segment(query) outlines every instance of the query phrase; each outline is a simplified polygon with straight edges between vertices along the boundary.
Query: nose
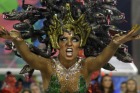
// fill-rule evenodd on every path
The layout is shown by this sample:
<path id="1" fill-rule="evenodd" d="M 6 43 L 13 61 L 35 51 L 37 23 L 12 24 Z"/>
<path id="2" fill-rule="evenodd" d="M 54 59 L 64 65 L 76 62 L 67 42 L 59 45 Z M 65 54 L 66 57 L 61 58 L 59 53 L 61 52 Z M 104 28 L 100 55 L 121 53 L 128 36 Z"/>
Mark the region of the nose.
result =
<path id="1" fill-rule="evenodd" d="M 70 40 L 68 40 L 67 44 L 68 46 L 72 46 L 72 41 Z"/>

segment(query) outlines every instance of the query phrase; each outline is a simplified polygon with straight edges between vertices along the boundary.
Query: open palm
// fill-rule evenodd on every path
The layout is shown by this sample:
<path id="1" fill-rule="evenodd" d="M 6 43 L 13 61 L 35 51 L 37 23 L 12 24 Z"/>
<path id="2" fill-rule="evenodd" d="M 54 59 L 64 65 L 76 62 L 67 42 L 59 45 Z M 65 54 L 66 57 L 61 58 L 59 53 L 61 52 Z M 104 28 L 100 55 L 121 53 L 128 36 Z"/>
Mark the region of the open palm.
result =
<path id="1" fill-rule="evenodd" d="M 4 28 L 0 26 L 0 38 L 12 40 L 13 39 L 20 36 L 20 33 L 18 31 L 12 30 L 9 32 Z"/>
<path id="2" fill-rule="evenodd" d="M 139 39 L 140 39 L 140 33 L 139 35 L 138 31 L 140 28 L 140 26 L 138 25 L 134 25 L 132 28 L 127 34 L 121 35 L 118 34 L 113 37 L 113 42 L 116 44 L 120 44 L 124 43 L 128 41 Z"/>

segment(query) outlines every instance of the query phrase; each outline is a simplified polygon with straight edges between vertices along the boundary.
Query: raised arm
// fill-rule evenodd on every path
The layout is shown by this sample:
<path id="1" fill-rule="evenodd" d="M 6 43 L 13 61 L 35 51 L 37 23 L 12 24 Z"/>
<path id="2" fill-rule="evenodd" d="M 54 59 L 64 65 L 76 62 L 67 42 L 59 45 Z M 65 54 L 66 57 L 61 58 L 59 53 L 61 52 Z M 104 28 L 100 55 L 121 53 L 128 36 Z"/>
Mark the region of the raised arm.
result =
<path id="1" fill-rule="evenodd" d="M 50 59 L 47 59 L 35 54 L 30 51 L 25 41 L 20 37 L 20 33 L 16 31 L 12 31 L 8 32 L 8 31 L 1 27 L 0 30 L 0 37 L 6 39 L 12 40 L 16 47 L 18 51 L 24 60 L 33 68 L 38 70 L 42 70 L 47 68 L 48 63 L 50 63 Z"/>
<path id="2" fill-rule="evenodd" d="M 115 35 L 113 39 L 108 46 L 104 49 L 100 55 L 95 58 L 96 57 L 89 57 L 85 59 L 88 71 L 90 72 L 88 73 L 92 73 L 94 71 L 98 70 L 106 64 L 104 63 L 107 63 L 115 53 L 119 46 L 120 45 L 123 43 L 127 42 L 128 41 L 136 39 L 140 39 L 140 35 L 137 33 L 136 33 L 140 28 L 140 26 L 139 25 L 135 25 L 130 32 L 124 35 L 118 35 L 120 34 Z"/>

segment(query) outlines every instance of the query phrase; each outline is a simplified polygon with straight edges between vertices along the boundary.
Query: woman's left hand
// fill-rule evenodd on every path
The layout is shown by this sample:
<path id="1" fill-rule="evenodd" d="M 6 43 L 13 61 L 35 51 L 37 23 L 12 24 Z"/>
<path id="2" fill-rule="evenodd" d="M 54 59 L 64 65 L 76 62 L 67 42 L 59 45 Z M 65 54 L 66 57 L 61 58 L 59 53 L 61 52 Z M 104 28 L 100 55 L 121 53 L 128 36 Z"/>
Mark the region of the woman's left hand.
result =
<path id="1" fill-rule="evenodd" d="M 140 33 L 138 33 L 139 28 L 140 30 L 140 25 L 134 25 L 130 31 L 126 34 L 123 35 L 117 34 L 114 36 L 112 42 L 119 45 L 128 41 L 139 39 L 140 39 Z"/>

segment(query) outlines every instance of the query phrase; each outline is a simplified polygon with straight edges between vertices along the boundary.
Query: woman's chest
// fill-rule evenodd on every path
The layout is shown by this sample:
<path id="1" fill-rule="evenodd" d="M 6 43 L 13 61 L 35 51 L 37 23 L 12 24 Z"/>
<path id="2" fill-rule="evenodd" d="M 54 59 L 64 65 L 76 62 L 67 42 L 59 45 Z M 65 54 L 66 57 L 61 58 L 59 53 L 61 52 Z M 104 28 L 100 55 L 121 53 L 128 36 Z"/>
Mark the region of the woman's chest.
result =
<path id="1" fill-rule="evenodd" d="M 48 88 L 46 93 L 86 93 L 87 89 L 87 86 L 86 81 L 84 77 L 79 74 L 81 73 L 76 73 L 72 76 L 69 76 L 69 78 L 66 78 L 64 75 L 64 77 L 56 75 L 52 75 L 49 83 Z"/>
<path id="2" fill-rule="evenodd" d="M 60 92 L 65 93 L 85 93 L 87 88 L 86 77 L 87 75 L 85 74 L 87 74 L 85 69 L 80 63 L 80 61 L 78 64 L 78 62 L 72 66 L 71 67 L 67 69 L 62 65 L 59 63 L 55 63 L 53 67 L 54 67 L 53 69 L 53 73 L 54 73 L 51 77 L 48 89 L 47 91 L 49 91 L 49 93 L 62 93 Z M 79 92 L 80 91 L 82 92 Z"/>

